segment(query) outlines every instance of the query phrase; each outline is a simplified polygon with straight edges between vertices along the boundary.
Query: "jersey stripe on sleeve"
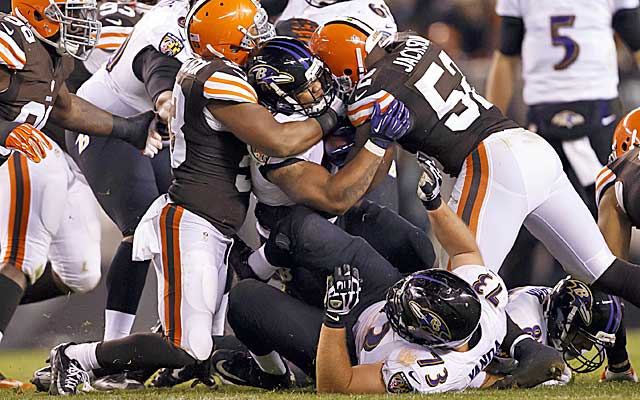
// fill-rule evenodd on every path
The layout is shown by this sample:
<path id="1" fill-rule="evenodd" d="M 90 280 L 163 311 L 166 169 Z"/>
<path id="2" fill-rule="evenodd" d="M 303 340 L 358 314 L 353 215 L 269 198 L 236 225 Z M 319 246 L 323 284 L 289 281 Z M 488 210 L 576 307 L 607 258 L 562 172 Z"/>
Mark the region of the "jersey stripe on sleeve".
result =
<path id="1" fill-rule="evenodd" d="M 206 82 L 204 86 L 204 94 L 205 98 L 229 101 L 242 102 L 257 103 L 257 95 L 255 91 L 248 82 L 236 76 L 226 73 L 218 71 L 213 74 Z"/>
<path id="2" fill-rule="evenodd" d="M 126 27 L 106 26 L 101 29 L 100 34 L 96 48 L 111 51 L 116 49 L 125 41 L 129 34 L 133 31 L 133 27 Z"/>
<path id="3" fill-rule="evenodd" d="M 352 125 L 356 127 L 363 124 L 371 118 L 374 110 L 373 106 L 376 101 L 380 106 L 382 111 L 384 112 L 394 100 L 394 96 L 383 90 L 377 92 L 355 102 L 349 105 L 347 113 Z"/>
<path id="4" fill-rule="evenodd" d="M 19 70 L 23 69 L 26 63 L 26 56 L 24 52 L 11 36 L 0 30 L 0 65 L 4 65 L 13 70 Z"/>
<path id="5" fill-rule="evenodd" d="M 596 204 L 599 204 L 601 197 L 609 186 L 614 183 L 617 176 L 609 167 L 605 166 L 598 174 L 595 182 L 596 186 Z"/>

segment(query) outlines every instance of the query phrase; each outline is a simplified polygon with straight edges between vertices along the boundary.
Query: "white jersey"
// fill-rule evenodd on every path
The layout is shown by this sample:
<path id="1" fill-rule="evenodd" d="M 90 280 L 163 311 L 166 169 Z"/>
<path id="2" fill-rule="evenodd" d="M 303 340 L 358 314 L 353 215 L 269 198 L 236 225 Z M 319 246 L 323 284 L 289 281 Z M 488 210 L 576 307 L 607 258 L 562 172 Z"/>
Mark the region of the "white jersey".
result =
<path id="1" fill-rule="evenodd" d="M 339 17 L 351 17 L 356 18 L 364 22 L 370 26 L 375 30 L 385 31 L 393 34 L 397 32 L 397 27 L 394 18 L 384 0 L 356 0 L 344 1 L 321 7 L 316 7 L 309 5 L 305 0 L 290 0 L 280 16 L 278 17 L 278 21 L 283 21 L 295 18 L 302 18 L 310 20 L 318 24 L 323 24 Z"/>
<path id="2" fill-rule="evenodd" d="M 105 84 L 113 89 L 112 92 L 117 93 L 119 100 L 125 103 L 136 111 L 136 113 L 145 112 L 153 109 L 152 100 L 145 89 L 145 85 L 135 76 L 132 66 L 135 58 L 146 46 L 151 46 L 162 53 L 174 57 L 183 63 L 190 55 L 183 26 L 189 5 L 188 1 L 176 0 L 162 0 L 142 17 L 129 37 L 112 56 L 107 63 L 100 68 L 99 72 L 104 69 L 107 73 L 100 73 L 98 78 L 106 80 Z"/>
<path id="3" fill-rule="evenodd" d="M 548 287 L 536 286 L 524 286 L 526 287 L 515 288 L 509 292 L 509 301 L 506 310 L 511 319 L 515 323 L 526 333 L 542 344 L 548 345 L 547 340 L 548 325 L 544 310 L 545 306 L 553 289 Z M 559 380 L 545 382 L 545 385 L 564 384 L 568 383 L 571 378 L 571 370 L 566 366 L 563 374 Z"/>
<path id="4" fill-rule="evenodd" d="M 469 351 L 463 352 L 420 346 L 404 340 L 391 329 L 383 309 L 385 302 L 381 301 L 367 308 L 359 317 L 353 329 L 355 338 L 359 364 L 383 363 L 382 372 L 384 383 L 389 393 L 398 393 L 412 391 L 424 393 L 459 391 L 472 387 L 480 387 L 487 376 L 483 371 L 497 353 L 506 333 L 506 320 L 507 290 L 501 278 L 483 266 L 462 266 L 452 272 L 471 284 L 478 294 L 481 305 L 480 327 L 481 337 L 478 343 Z"/>
<path id="5" fill-rule="evenodd" d="M 618 83 L 617 58 L 612 25 L 612 15 L 619 10 L 639 7 L 639 0 L 592 0 L 587 3 L 580 1 L 534 0 L 497 0 L 496 13 L 501 16 L 521 18 L 524 23 L 525 31 L 522 49 L 522 65 L 524 80 L 524 102 L 529 105 L 544 103 L 607 99 L 612 99 L 618 97 Z"/>

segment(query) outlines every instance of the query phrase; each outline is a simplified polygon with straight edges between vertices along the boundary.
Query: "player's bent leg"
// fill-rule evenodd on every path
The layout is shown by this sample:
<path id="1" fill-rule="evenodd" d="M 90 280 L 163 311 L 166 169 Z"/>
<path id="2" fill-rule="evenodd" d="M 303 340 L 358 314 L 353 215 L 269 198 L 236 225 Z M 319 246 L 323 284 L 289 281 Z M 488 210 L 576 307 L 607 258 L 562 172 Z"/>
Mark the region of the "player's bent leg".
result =
<path id="1" fill-rule="evenodd" d="M 364 199 L 360 205 L 352 208 L 340 219 L 340 223 L 349 234 L 362 237 L 381 255 L 400 271 L 404 273 L 408 273 L 433 267 L 435 262 L 435 253 L 431 242 L 426 232 L 412 224 L 390 209 Z M 390 232 L 394 234 L 381 234 L 381 232 Z"/>
<path id="2" fill-rule="evenodd" d="M 285 358 L 310 375 L 314 375 L 315 367 L 314 363 L 322 321 L 322 310 L 302 302 L 265 283 L 252 279 L 247 279 L 238 283 L 230 292 L 227 319 L 237 338 L 248 347 L 255 360 L 266 364 L 268 360 L 277 360 L 276 354 Z M 247 360 L 237 360 L 221 365 L 214 363 L 217 372 L 224 377 L 239 373 L 246 377 L 245 384 L 255 386 L 260 379 L 253 365 Z M 213 357 L 219 361 L 221 357 L 216 357 L 216 352 Z M 223 354 L 231 355 L 235 353 L 228 352 Z M 271 375 L 276 375 L 272 369 Z"/>

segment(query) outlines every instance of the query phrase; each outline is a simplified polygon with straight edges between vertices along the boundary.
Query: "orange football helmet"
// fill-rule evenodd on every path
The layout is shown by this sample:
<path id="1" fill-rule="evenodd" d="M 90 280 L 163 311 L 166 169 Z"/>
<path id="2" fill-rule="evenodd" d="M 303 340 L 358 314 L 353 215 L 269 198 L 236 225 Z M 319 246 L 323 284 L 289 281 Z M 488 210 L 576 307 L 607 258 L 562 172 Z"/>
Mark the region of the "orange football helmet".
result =
<path id="1" fill-rule="evenodd" d="M 627 114 L 618 124 L 614 132 L 612 147 L 612 151 L 610 159 L 614 160 L 623 155 L 627 151 L 637 146 L 640 146 L 640 139 L 639 135 L 640 125 L 640 108 L 636 108 Z"/>
<path id="2" fill-rule="evenodd" d="M 239 65 L 245 65 L 250 51 L 258 43 L 276 35 L 273 25 L 269 23 L 267 13 L 260 5 L 259 0 L 198 0 L 191 8 L 186 19 L 186 27 L 189 43 L 193 52 L 207 60 L 215 56 L 224 57 Z"/>
<path id="3" fill-rule="evenodd" d="M 323 60 L 337 79 L 340 87 L 340 91 L 348 95 L 355 86 L 359 79 L 366 71 L 365 67 L 366 47 L 367 40 L 374 31 L 369 25 L 355 18 L 340 18 L 328 22 L 318 27 L 311 37 L 309 46 L 313 52 Z"/>
<path id="4" fill-rule="evenodd" d="M 97 4 L 95 0 L 12 0 L 12 13 L 31 26 L 34 33 L 40 40 L 58 49 L 59 54 L 67 54 L 85 61 L 97 43 L 101 26 L 97 19 Z"/>

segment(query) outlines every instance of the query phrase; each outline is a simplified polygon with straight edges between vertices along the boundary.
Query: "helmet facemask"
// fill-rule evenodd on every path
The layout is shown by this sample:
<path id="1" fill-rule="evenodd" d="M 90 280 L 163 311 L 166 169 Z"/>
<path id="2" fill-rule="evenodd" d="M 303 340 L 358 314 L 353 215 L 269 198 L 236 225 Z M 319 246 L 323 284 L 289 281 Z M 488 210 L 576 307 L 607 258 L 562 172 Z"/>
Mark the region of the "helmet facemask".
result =
<path id="1" fill-rule="evenodd" d="M 61 2 L 56 2 L 50 0 L 50 4 L 44 11 L 45 17 L 52 21 L 60 24 L 60 30 L 57 42 L 42 37 L 36 32 L 40 39 L 49 44 L 57 48 L 61 54 L 68 54 L 73 57 L 82 60 L 86 60 L 97 43 L 101 27 L 101 23 L 97 21 L 97 5 L 95 0 L 69 0 Z"/>

